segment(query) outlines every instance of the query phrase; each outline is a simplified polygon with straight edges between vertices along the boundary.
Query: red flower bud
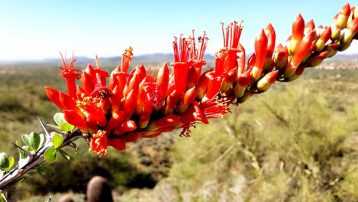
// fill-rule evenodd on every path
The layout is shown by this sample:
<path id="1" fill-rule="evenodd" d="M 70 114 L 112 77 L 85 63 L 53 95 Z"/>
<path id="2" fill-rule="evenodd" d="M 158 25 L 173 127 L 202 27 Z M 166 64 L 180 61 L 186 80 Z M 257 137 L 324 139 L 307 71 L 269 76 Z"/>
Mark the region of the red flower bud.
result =
<path id="1" fill-rule="evenodd" d="M 174 127 L 178 125 L 180 120 L 180 116 L 174 115 L 168 115 L 162 118 L 151 122 L 148 126 L 148 131 L 155 131 L 159 130 L 163 128 Z"/>
<path id="2" fill-rule="evenodd" d="M 307 66 L 309 67 L 313 67 L 317 66 L 322 63 L 324 59 L 326 59 L 328 55 L 328 51 L 323 51 L 323 52 L 313 55 L 310 57 L 309 58 L 307 62 Z"/>
<path id="3" fill-rule="evenodd" d="M 108 145 L 112 146 L 113 147 L 117 150 L 124 151 L 126 148 L 125 142 L 122 139 L 118 138 L 113 138 L 108 140 Z"/>
<path id="4" fill-rule="evenodd" d="M 327 27 L 325 27 L 323 32 L 321 33 L 320 34 L 319 38 L 316 43 L 315 46 L 315 50 L 318 52 L 322 51 L 325 46 L 326 43 L 329 39 L 331 35 L 331 27 L 329 26 Z"/>
<path id="5" fill-rule="evenodd" d="M 298 41 L 302 39 L 304 35 L 304 33 L 305 23 L 303 18 L 300 13 L 299 13 L 296 18 L 292 25 L 292 39 Z"/>
<path id="6" fill-rule="evenodd" d="M 350 13 L 350 7 L 349 3 L 346 3 L 341 9 L 339 13 L 335 16 L 334 21 L 334 22 L 340 29 L 344 29 L 346 27 L 347 23 Z"/>
<path id="7" fill-rule="evenodd" d="M 287 47 L 284 47 L 280 44 L 279 44 L 276 49 L 275 53 L 274 58 L 275 67 L 280 70 L 287 66 L 288 62 L 288 52 Z"/>
<path id="8" fill-rule="evenodd" d="M 136 125 L 135 121 L 131 120 L 126 120 L 128 121 L 125 121 L 113 130 L 114 135 L 121 135 L 128 132 L 135 131 L 133 130 L 137 129 L 137 123 Z"/>
<path id="9" fill-rule="evenodd" d="M 175 88 L 177 95 L 181 100 L 183 96 L 186 89 L 187 83 L 187 79 L 188 75 L 189 65 L 188 63 L 181 62 L 179 63 L 175 63 L 173 64 L 174 72 L 174 76 Z"/>
<path id="10" fill-rule="evenodd" d="M 257 85 L 257 89 L 260 91 L 264 91 L 268 90 L 269 87 L 275 82 L 278 75 L 278 70 L 271 72 L 267 74 L 262 78 L 258 81 Z"/>
<path id="11" fill-rule="evenodd" d="M 255 65 L 252 70 L 251 73 L 252 78 L 253 76 L 254 81 L 257 81 L 261 76 L 263 69 L 265 61 L 267 50 L 268 40 L 264 32 L 264 30 L 261 30 L 260 34 L 258 36 L 255 41 Z"/>
<path id="12" fill-rule="evenodd" d="M 158 72 L 158 73 L 157 77 L 156 82 L 158 86 L 158 90 L 161 97 L 163 100 L 167 95 L 167 91 L 169 79 L 169 70 L 167 65 L 165 62 L 165 64 Z"/>
<path id="13" fill-rule="evenodd" d="M 271 70 L 272 64 L 272 56 L 274 52 L 275 47 L 276 35 L 275 31 L 271 23 L 269 24 L 268 24 L 264 31 L 265 31 L 265 35 L 267 36 L 268 42 L 267 47 L 267 51 L 266 56 L 265 63 L 264 67 L 265 71 L 269 71 L 270 68 Z"/>
<path id="14" fill-rule="evenodd" d="M 285 70 L 285 77 L 289 77 L 292 76 L 304 58 L 310 53 L 312 42 L 313 36 L 313 32 L 311 32 L 303 38 L 298 44 L 293 56 L 292 56 L 291 60 Z"/>
<path id="15" fill-rule="evenodd" d="M 219 93 L 220 88 L 222 80 L 222 77 L 214 72 L 208 72 L 210 73 L 206 74 L 208 78 L 208 86 L 207 91 L 204 98 L 202 99 L 202 103 L 208 102 L 209 101 L 215 96 Z"/>
<path id="16" fill-rule="evenodd" d="M 110 119 L 107 125 L 106 130 L 107 131 L 111 131 L 125 120 L 125 115 L 124 111 L 114 110 L 113 112 L 112 110 L 112 114 Z"/>

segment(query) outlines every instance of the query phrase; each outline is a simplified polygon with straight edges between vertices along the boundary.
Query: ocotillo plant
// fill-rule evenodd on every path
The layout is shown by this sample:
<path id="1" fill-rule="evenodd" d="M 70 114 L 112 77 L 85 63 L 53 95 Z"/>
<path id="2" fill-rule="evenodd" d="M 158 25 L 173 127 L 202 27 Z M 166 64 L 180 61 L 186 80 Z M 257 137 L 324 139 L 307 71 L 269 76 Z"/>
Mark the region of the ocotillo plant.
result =
<path id="1" fill-rule="evenodd" d="M 128 73 L 133 55 L 132 48 L 126 49 L 122 57 L 121 65 L 115 68 L 110 74 L 100 67 L 98 60 L 95 66 L 90 65 L 82 72 L 75 67 L 75 58 L 68 62 L 64 57 L 60 76 L 66 80 L 67 92 L 62 92 L 50 87 L 45 87 L 45 91 L 50 100 L 63 111 L 63 115 L 57 114 L 56 119 L 57 127 L 52 126 L 58 133 L 50 133 L 44 125 L 46 136 L 32 135 L 24 138 L 25 145 L 16 144 L 25 159 L 24 163 L 20 160 L 17 166 L 12 169 L 9 162 L 13 162 L 13 158 L 9 158 L 4 154 L 1 159 L 3 171 L 3 175 L 0 180 L 0 190 L 5 190 L 13 183 L 23 178 L 24 174 L 46 161 L 52 162 L 58 153 L 67 156 L 60 148 L 68 144 L 80 134 L 89 142 L 90 150 L 102 157 L 107 156 L 107 147 L 111 146 L 118 150 L 125 150 L 127 142 L 135 142 L 139 138 L 153 138 L 164 132 L 182 129 L 180 136 L 189 136 L 191 127 L 198 123 L 209 124 L 208 119 L 221 117 L 229 112 L 232 105 L 236 106 L 246 101 L 254 95 L 266 92 L 275 81 L 288 82 L 298 78 L 306 68 L 318 66 L 324 59 L 334 56 L 337 51 L 344 51 L 349 47 L 353 40 L 358 38 L 358 9 L 346 4 L 335 17 L 331 26 L 316 26 L 312 20 L 306 23 L 299 13 L 292 25 L 292 35 L 288 37 L 286 45 L 280 44 L 276 46 L 276 35 L 275 30 L 271 24 L 260 31 L 255 41 L 255 51 L 247 61 L 244 47 L 240 43 L 240 37 L 243 26 L 235 21 L 226 26 L 222 24 L 223 48 L 217 52 L 214 68 L 204 68 L 205 64 L 204 55 L 208 40 L 206 33 L 196 39 L 194 32 L 187 38 L 181 36 L 173 40 L 174 62 L 169 65 L 165 63 L 156 75 L 151 74 L 144 65 L 136 66 Z M 42 145 L 41 138 L 46 143 Z M 37 160 L 35 164 L 30 163 Z"/>
<path id="2" fill-rule="evenodd" d="M 128 48 L 123 55 L 121 65 L 115 68 L 111 74 L 102 69 L 97 62 L 96 67 L 89 65 L 82 73 L 74 67 L 74 58 L 68 63 L 64 60 L 60 75 L 66 80 L 68 92 L 65 93 L 46 86 L 46 93 L 50 100 L 63 110 L 66 121 L 80 129 L 90 143 L 90 149 L 101 156 L 105 156 L 107 152 L 107 146 L 111 146 L 119 150 L 124 150 L 127 142 L 132 142 L 139 138 L 150 138 L 175 129 L 182 128 L 181 135 L 189 135 L 190 127 L 199 122 L 207 124 L 209 119 L 223 116 L 230 111 L 230 104 L 238 104 L 244 102 L 253 95 L 264 92 L 276 81 L 292 81 L 302 74 L 305 68 L 316 66 L 328 57 L 332 57 L 336 52 L 344 50 L 350 45 L 358 30 L 358 17 L 356 9 L 346 4 L 334 19 L 332 26 L 320 26 L 316 28 L 313 20 L 306 23 L 299 13 L 292 26 L 292 35 L 288 38 L 286 47 L 279 44 L 275 49 L 275 30 L 271 24 L 261 30 L 255 41 L 255 53 L 246 61 L 244 48 L 239 42 L 242 29 L 242 25 L 235 22 L 231 23 L 227 26 L 222 25 L 223 47 L 216 55 L 215 67 L 201 72 L 205 64 L 204 55 L 208 40 L 205 33 L 196 39 L 194 33 L 187 38 L 181 36 L 173 41 L 174 57 L 174 62 L 170 64 L 171 68 L 165 63 L 156 75 L 148 74 L 144 65 L 137 66 L 127 73 L 133 56 L 132 48 Z M 80 80 L 80 85 L 76 86 L 76 80 Z"/>

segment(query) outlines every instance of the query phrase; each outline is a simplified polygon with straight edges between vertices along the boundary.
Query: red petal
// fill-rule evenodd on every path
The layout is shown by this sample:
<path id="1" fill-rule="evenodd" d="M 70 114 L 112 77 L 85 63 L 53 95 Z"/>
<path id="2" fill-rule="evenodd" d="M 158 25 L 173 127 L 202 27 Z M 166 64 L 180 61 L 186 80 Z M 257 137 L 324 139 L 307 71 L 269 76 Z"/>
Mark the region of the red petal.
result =
<path id="1" fill-rule="evenodd" d="M 156 84 L 157 82 L 159 93 L 162 99 L 164 99 L 166 97 L 167 93 L 169 78 L 169 70 L 167 65 L 165 62 L 165 64 L 159 71 L 157 75 Z"/>
<path id="2" fill-rule="evenodd" d="M 128 121 L 125 121 L 118 127 L 114 129 L 114 130 L 115 135 L 121 135 L 128 132 L 135 131 L 133 130 L 137 129 L 137 125 L 135 121 L 131 120 L 126 120 Z"/>
<path id="3" fill-rule="evenodd" d="M 157 131 L 158 129 L 170 127 L 177 126 L 179 124 L 180 118 L 179 116 L 175 115 L 168 115 L 158 120 L 153 121 L 149 124 L 148 129 L 150 131 Z"/>
<path id="4" fill-rule="evenodd" d="M 313 32 L 311 32 L 303 38 L 298 44 L 293 55 L 291 59 L 291 62 L 293 65 L 298 67 L 298 66 L 307 55 L 310 51 L 310 47 L 312 43 L 313 37 Z"/>
<path id="5" fill-rule="evenodd" d="M 106 127 L 106 130 L 109 131 L 113 130 L 114 128 L 119 126 L 124 120 L 126 117 L 125 118 L 125 113 L 122 111 L 116 110 L 118 111 L 112 111 L 112 116 L 109 121 Z"/>
<path id="6" fill-rule="evenodd" d="M 265 33 L 267 37 L 268 41 L 267 48 L 267 57 L 270 58 L 271 58 L 274 51 L 276 38 L 275 30 L 270 22 L 265 29 Z"/>
<path id="7" fill-rule="evenodd" d="M 87 131 L 87 124 L 86 122 L 76 111 L 72 110 L 65 110 L 64 113 L 65 120 L 69 123 L 75 126 L 81 130 L 83 131 Z M 94 129 L 93 127 L 92 129 Z"/>
<path id="8" fill-rule="evenodd" d="M 196 97 L 196 88 L 195 86 L 191 88 L 185 92 L 183 102 L 184 105 L 189 105 L 193 102 Z"/>
<path id="9" fill-rule="evenodd" d="M 62 110 L 66 109 L 65 108 L 65 107 L 60 100 L 59 93 L 60 95 L 60 91 L 57 90 L 53 88 L 49 87 L 45 87 L 45 92 L 48 97 L 56 106 Z"/>
<path id="10" fill-rule="evenodd" d="M 260 34 L 258 36 L 255 41 L 255 54 L 256 58 L 255 61 L 255 66 L 260 69 L 262 69 L 264 65 L 266 57 L 267 50 L 268 40 L 265 34 L 264 30 L 261 30 Z"/>
<path id="11" fill-rule="evenodd" d="M 179 99 L 183 99 L 182 98 L 186 89 L 187 84 L 187 80 L 189 65 L 187 62 L 182 62 L 178 63 L 174 63 L 174 75 L 175 89 Z"/>
<path id="12" fill-rule="evenodd" d="M 111 138 L 113 139 L 109 139 L 108 144 L 118 150 L 123 151 L 126 149 L 126 145 L 124 141 L 122 139 L 118 138 Z"/>
<path id="13" fill-rule="evenodd" d="M 304 35 L 304 29 L 305 25 L 304 20 L 302 17 L 300 13 L 299 13 L 292 25 L 292 36 L 294 40 L 300 40 Z"/>

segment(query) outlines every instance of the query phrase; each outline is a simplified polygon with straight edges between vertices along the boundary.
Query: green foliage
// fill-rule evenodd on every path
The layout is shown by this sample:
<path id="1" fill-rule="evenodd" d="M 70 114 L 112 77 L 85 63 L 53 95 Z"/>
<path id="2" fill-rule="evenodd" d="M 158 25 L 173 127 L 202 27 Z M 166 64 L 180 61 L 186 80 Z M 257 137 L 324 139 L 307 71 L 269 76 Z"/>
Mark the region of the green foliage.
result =
<path id="1" fill-rule="evenodd" d="M 30 134 L 26 135 L 26 134 L 22 136 L 22 139 L 26 146 L 28 146 L 28 150 L 30 151 L 34 151 L 36 152 L 42 145 L 44 141 L 44 137 L 42 133 L 41 136 L 39 133 L 31 132 Z"/>
<path id="2" fill-rule="evenodd" d="M 59 126 L 60 130 L 68 132 L 68 131 L 72 131 L 75 127 L 72 125 L 66 122 L 65 117 L 64 119 L 64 114 L 62 113 L 56 113 L 54 116 L 54 120 L 57 125 Z"/>
<path id="3" fill-rule="evenodd" d="M 44 155 L 44 158 L 46 162 L 51 164 L 52 163 L 56 161 L 57 157 L 57 149 L 53 147 L 51 147 L 47 149 Z"/>
<path id="4" fill-rule="evenodd" d="M 64 140 L 63 136 L 55 132 L 51 133 L 52 137 L 52 141 L 54 148 L 58 149 L 62 144 Z"/>
<path id="5" fill-rule="evenodd" d="M 6 153 L 2 152 L 1 154 L 0 152 L 0 169 L 7 169 L 5 168 L 9 167 L 10 164 L 8 155 Z"/>
<path id="6" fill-rule="evenodd" d="M 64 159 L 69 160 L 71 159 L 69 154 L 64 150 L 60 149 L 59 152 Z"/>

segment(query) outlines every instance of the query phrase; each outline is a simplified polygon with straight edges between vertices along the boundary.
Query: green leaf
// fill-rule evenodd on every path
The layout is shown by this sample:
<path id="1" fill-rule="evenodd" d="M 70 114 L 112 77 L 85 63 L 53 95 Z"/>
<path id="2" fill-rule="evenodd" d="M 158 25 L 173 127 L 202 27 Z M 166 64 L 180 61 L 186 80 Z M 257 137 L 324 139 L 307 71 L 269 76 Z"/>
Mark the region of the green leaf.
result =
<path id="1" fill-rule="evenodd" d="M 5 192 L 1 191 L 0 194 L 0 202 L 7 202 L 7 192 Z"/>
<path id="2" fill-rule="evenodd" d="M 68 132 L 72 131 L 72 130 L 76 127 L 68 123 L 65 123 L 61 125 L 60 128 L 62 130 Z"/>
<path id="3" fill-rule="evenodd" d="M 54 132 L 50 134 L 52 134 L 52 142 L 55 148 L 59 148 L 62 144 L 64 139 L 63 140 L 63 136 L 57 133 Z"/>
<path id="4" fill-rule="evenodd" d="M 60 112 L 59 112 L 55 114 L 53 118 L 55 122 L 58 126 L 60 126 L 64 123 L 66 123 L 64 116 L 64 114 Z"/>
<path id="5" fill-rule="evenodd" d="M 22 159 L 24 159 L 26 156 L 25 152 L 23 150 L 19 149 L 19 148 L 23 148 L 24 147 L 20 145 L 22 144 L 17 140 L 16 139 L 15 145 L 18 147 L 19 158 Z"/>
<path id="6" fill-rule="evenodd" d="M 46 140 L 45 136 L 46 135 L 42 133 L 38 135 L 40 136 L 40 142 L 38 147 L 37 150 L 38 150 L 43 147 L 44 144 Z"/>
<path id="7" fill-rule="evenodd" d="M 47 169 L 46 168 L 45 166 L 39 166 L 36 168 L 38 172 L 42 175 L 46 174 Z"/>
<path id="8" fill-rule="evenodd" d="M 3 152 L 1 153 L 0 154 L 0 169 L 6 169 L 9 165 L 9 158 L 7 154 Z"/>
<path id="9" fill-rule="evenodd" d="M 44 160 L 48 163 L 52 163 L 56 161 L 57 157 L 57 149 L 53 147 L 51 147 L 47 149 L 44 155 Z"/>
<path id="10" fill-rule="evenodd" d="M 12 170 L 10 169 L 14 166 L 15 162 L 15 158 L 12 156 L 11 155 L 8 159 L 9 163 L 8 167 L 4 169 L 7 171 Z"/>
<path id="11" fill-rule="evenodd" d="M 70 160 L 70 156 L 69 155 L 66 151 L 63 150 L 59 150 L 60 153 L 64 159 L 69 160 Z"/>
<path id="12" fill-rule="evenodd" d="M 56 113 L 54 116 L 54 120 L 57 125 L 58 125 L 61 130 L 66 131 L 68 132 L 73 130 L 75 127 L 67 122 L 64 117 L 64 114 L 62 113 Z"/>
<path id="13" fill-rule="evenodd" d="M 39 147 L 41 143 L 41 138 L 39 134 L 34 132 L 29 133 L 31 134 L 26 135 L 26 134 L 22 136 L 22 139 L 25 144 L 30 147 L 30 150 L 37 151 L 37 150 Z"/>

